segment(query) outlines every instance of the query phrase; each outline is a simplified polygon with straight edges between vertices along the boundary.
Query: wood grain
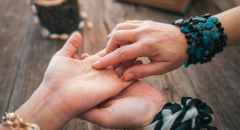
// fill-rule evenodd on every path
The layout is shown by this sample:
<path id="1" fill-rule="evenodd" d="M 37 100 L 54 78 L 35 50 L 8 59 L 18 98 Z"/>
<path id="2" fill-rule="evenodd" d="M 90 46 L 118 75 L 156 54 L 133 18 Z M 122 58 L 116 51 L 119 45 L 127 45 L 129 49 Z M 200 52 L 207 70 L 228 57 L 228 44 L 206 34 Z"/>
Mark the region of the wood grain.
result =
<path id="1" fill-rule="evenodd" d="M 41 82 L 45 71 L 53 54 L 63 46 L 64 41 L 53 41 L 42 38 L 38 26 L 33 24 L 33 18 L 28 6 L 24 0 L 1 0 L 0 3 L 0 113 L 2 116 L 5 111 L 14 111 L 24 103 L 36 89 Z M 164 75 L 147 77 L 142 80 L 156 88 L 163 93 L 164 97 L 169 101 L 179 101 L 184 96 L 197 97 L 205 101 L 214 109 L 215 119 L 213 125 L 217 126 L 219 130 L 240 130 L 240 80 L 240 48 L 237 47 L 226 48 L 224 52 L 217 55 L 212 62 L 202 65 L 191 66 L 187 69 L 182 67 Z M 133 19 L 146 20 L 151 20 L 159 22 L 168 23 L 179 18 L 186 18 L 203 14 L 209 12 L 213 15 L 234 7 L 240 4 L 239 0 L 207 0 L 195 1 L 190 8 L 186 15 L 182 16 L 175 14 L 146 7 L 116 2 L 112 0 L 82 0 L 83 5 L 82 10 L 87 12 L 90 20 L 94 23 L 94 27 L 90 30 L 86 28 L 81 31 L 83 38 L 83 47 L 76 53 L 80 56 L 83 52 L 87 52 L 93 54 L 105 48 L 108 40 L 107 36 L 110 32 L 118 23 Z M 106 129 L 78 119 L 73 119 L 63 128 L 67 130 L 75 130 L 79 129 L 88 130 L 108 130 Z M 147 58 L 141 58 L 146 62 Z"/>
<path id="2" fill-rule="evenodd" d="M 181 13 L 185 13 L 188 7 L 191 2 L 191 0 L 118 0 L 120 1 L 132 3 L 148 6 L 156 8 L 170 11 L 175 12 Z"/>

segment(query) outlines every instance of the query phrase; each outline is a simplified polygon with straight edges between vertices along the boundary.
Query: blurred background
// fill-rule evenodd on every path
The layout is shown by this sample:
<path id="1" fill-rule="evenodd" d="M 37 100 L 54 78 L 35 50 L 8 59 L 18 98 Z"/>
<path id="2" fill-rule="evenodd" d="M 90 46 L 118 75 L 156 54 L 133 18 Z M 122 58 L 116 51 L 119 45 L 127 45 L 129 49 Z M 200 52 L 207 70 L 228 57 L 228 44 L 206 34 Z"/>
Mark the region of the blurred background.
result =
<path id="1" fill-rule="evenodd" d="M 52 57 L 64 44 L 66 40 L 52 40 L 48 38 L 44 38 L 41 34 L 41 26 L 34 23 L 34 16 L 31 11 L 29 1 L 23 0 L 0 0 L 0 115 L 3 115 L 5 111 L 13 112 L 27 100 L 42 81 L 44 73 Z M 229 47 L 219 54 L 209 63 L 202 65 L 193 65 L 186 69 L 183 67 L 169 73 L 159 76 L 154 76 L 143 79 L 146 82 L 160 91 L 168 101 L 178 101 L 184 96 L 197 97 L 206 102 L 214 109 L 215 119 L 213 125 L 217 126 L 219 130 L 240 130 L 240 112 L 240 55 L 240 47 Z M 151 20 L 159 22 L 168 23 L 180 18 L 186 19 L 192 16 L 199 16 L 206 13 L 213 15 L 240 5 L 240 0 L 147 0 L 124 0 L 120 1 L 108 0 L 81 0 L 81 5 L 80 10 L 87 13 L 87 21 L 92 22 L 86 27 L 81 27 L 80 31 L 83 36 L 83 44 L 76 54 L 79 56 L 84 52 L 93 54 L 105 48 L 108 40 L 107 36 L 116 25 L 127 20 Z M 106 130 L 106 129 L 78 119 L 73 119 L 62 129 L 69 130 Z M 146 58 L 142 58 L 145 62 L 148 62 Z"/>

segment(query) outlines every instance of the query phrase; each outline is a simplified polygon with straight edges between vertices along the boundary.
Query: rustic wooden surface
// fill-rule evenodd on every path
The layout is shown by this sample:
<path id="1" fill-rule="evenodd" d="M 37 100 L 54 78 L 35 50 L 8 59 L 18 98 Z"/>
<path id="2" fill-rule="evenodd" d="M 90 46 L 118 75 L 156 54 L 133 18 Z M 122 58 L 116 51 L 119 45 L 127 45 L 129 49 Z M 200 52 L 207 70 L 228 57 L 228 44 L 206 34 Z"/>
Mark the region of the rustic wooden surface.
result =
<path id="1" fill-rule="evenodd" d="M 39 31 L 39 27 L 33 24 L 33 17 L 29 10 L 29 7 L 25 0 L 1 0 L 0 3 L 0 116 L 6 111 L 14 111 L 26 101 L 42 81 L 43 75 L 53 54 L 63 46 L 64 41 L 53 41 L 42 38 Z M 183 67 L 161 76 L 154 76 L 143 79 L 146 82 L 161 91 L 168 101 L 178 101 L 181 97 L 186 96 L 197 97 L 208 103 L 214 110 L 215 116 L 215 120 L 213 124 L 221 130 L 240 130 L 240 56 L 240 47 L 230 47 L 215 57 L 212 62 L 204 65 L 190 66 L 187 70 Z M 114 2 L 113 0 L 82 0 L 83 6 L 82 10 L 87 12 L 90 20 L 94 22 L 94 28 L 91 30 L 86 29 L 82 30 L 83 39 L 83 47 L 76 53 L 80 56 L 83 52 L 87 52 L 93 54 L 106 47 L 108 33 L 115 27 L 117 23 L 127 20 L 139 19 L 140 20 L 151 20 L 160 22 L 169 23 L 173 20 L 177 19 L 181 17 L 186 18 L 210 12 L 212 15 L 240 5 L 240 0 L 202 0 L 194 1 L 187 14 L 183 16 L 149 8 L 138 6 Z M 105 130 L 105 129 L 78 119 L 74 119 L 67 124 L 63 129 L 72 130 L 80 129 L 83 130 Z"/>

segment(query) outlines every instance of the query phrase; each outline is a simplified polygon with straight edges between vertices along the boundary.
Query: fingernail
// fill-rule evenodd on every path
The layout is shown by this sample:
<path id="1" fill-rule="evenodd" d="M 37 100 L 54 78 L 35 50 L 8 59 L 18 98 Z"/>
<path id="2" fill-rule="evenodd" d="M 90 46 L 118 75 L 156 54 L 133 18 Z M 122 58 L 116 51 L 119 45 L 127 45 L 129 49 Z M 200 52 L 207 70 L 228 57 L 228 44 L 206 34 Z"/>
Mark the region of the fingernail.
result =
<path id="1" fill-rule="evenodd" d="M 97 62 L 93 63 L 93 67 L 96 67 L 94 68 L 99 67 L 100 63 L 98 60 Z"/>
<path id="2" fill-rule="evenodd" d="M 131 73 L 130 73 L 126 75 L 125 81 L 129 81 L 133 79 L 134 75 Z"/>

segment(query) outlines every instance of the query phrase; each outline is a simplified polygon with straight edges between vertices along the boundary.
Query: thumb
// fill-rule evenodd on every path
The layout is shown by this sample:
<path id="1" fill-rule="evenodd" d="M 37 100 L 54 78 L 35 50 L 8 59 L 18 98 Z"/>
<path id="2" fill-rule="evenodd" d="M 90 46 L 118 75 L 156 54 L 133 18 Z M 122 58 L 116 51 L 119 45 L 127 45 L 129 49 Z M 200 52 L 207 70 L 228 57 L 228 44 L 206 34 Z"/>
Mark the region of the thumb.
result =
<path id="1" fill-rule="evenodd" d="M 60 51 L 57 53 L 59 53 L 64 56 L 69 57 L 70 57 L 70 58 L 74 56 L 75 52 L 79 49 L 82 43 L 82 38 L 81 34 L 77 33 L 74 33 L 67 41 Z"/>
<path id="2" fill-rule="evenodd" d="M 159 75 L 163 74 L 167 72 L 166 68 L 167 64 L 167 62 L 160 62 L 158 63 L 154 62 L 156 63 L 142 64 L 137 64 L 134 66 L 126 70 L 123 75 L 124 80 L 127 81 L 135 79 L 138 79 L 154 75 Z"/>

